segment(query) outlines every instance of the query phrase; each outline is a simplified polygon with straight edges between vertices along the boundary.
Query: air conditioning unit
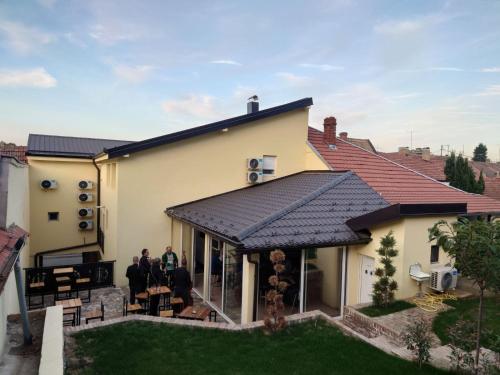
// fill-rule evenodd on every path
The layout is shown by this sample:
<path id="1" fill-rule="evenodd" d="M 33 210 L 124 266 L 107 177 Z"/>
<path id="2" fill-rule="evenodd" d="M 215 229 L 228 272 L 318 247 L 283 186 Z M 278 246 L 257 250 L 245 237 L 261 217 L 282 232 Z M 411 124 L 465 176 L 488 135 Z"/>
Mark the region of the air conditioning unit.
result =
<path id="1" fill-rule="evenodd" d="M 263 180 L 263 173 L 259 171 L 251 171 L 247 173 L 247 182 L 252 184 L 261 183 Z"/>
<path id="2" fill-rule="evenodd" d="M 430 284 L 430 288 L 442 292 L 447 290 L 456 288 L 458 276 L 458 272 L 457 269 L 450 266 L 443 266 L 435 268 L 431 269 Z"/>
<path id="3" fill-rule="evenodd" d="M 78 195 L 78 200 L 81 202 L 92 202 L 93 200 L 93 195 L 90 193 L 82 193 Z"/>
<path id="4" fill-rule="evenodd" d="M 58 185 L 56 180 L 52 180 L 47 179 L 40 181 L 40 187 L 45 190 L 54 189 L 56 189 Z"/>
<path id="5" fill-rule="evenodd" d="M 92 217 L 94 213 L 93 210 L 93 208 L 81 208 L 80 210 L 79 208 L 78 215 L 81 217 Z"/>
<path id="6" fill-rule="evenodd" d="M 81 220 L 78 225 L 80 230 L 93 230 L 93 220 Z"/>
<path id="7" fill-rule="evenodd" d="M 78 182 L 78 185 L 79 189 L 84 190 L 88 190 L 93 189 L 93 182 L 89 180 L 82 180 Z"/>
<path id="8" fill-rule="evenodd" d="M 261 170 L 263 167 L 263 158 L 261 157 L 257 158 L 248 158 L 247 161 L 247 168 L 250 170 Z"/>

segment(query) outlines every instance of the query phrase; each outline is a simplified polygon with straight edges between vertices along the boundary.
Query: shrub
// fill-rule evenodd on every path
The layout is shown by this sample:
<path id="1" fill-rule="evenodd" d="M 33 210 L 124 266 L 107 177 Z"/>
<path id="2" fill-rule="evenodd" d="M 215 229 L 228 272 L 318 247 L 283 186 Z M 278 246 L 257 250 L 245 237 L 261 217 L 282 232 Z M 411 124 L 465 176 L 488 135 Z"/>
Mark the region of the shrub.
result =
<path id="1" fill-rule="evenodd" d="M 430 353 L 431 342 L 430 335 L 430 328 L 428 323 L 424 320 L 420 319 L 409 325 L 408 326 L 405 333 L 403 338 L 406 345 L 407 349 L 411 350 L 415 357 L 415 359 L 421 369 L 423 364 L 428 362 L 431 358 Z"/>
<path id="2" fill-rule="evenodd" d="M 271 287 L 266 294 L 266 298 L 267 306 L 266 311 L 267 315 L 264 321 L 265 327 L 269 333 L 274 333 L 286 327 L 286 320 L 284 316 L 284 309 L 283 294 L 288 286 L 288 284 L 280 279 L 280 274 L 285 271 L 285 255 L 283 251 L 279 250 L 275 250 L 270 253 L 270 259 L 272 263 L 275 274 L 269 277 L 268 281 Z"/>
<path id="3" fill-rule="evenodd" d="M 387 308 L 390 303 L 394 301 L 394 293 L 398 287 L 397 282 L 392 278 L 397 270 L 392 263 L 392 259 L 398 255 L 398 250 L 395 249 L 396 241 L 391 230 L 386 236 L 381 238 L 380 243 L 380 248 L 376 250 L 380 257 L 380 262 L 383 266 L 383 268 L 379 267 L 375 270 L 375 274 L 378 278 L 378 281 L 373 284 L 373 294 L 372 298 L 375 306 L 382 306 Z"/>

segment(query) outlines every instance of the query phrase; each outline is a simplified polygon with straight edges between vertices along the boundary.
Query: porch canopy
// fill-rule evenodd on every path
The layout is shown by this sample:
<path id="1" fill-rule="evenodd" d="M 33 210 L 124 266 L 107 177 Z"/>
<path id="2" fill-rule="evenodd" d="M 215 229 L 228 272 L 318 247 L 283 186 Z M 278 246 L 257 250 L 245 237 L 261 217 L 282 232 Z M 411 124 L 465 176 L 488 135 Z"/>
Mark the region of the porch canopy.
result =
<path id="1" fill-rule="evenodd" d="M 336 246 L 368 242 L 370 238 L 366 233 L 353 231 L 345 221 L 388 206 L 390 204 L 353 172 L 327 171 L 306 171 L 296 174 L 196 201 L 168 208 L 166 214 L 231 244 L 241 251 L 250 252 L 261 250 Z"/>

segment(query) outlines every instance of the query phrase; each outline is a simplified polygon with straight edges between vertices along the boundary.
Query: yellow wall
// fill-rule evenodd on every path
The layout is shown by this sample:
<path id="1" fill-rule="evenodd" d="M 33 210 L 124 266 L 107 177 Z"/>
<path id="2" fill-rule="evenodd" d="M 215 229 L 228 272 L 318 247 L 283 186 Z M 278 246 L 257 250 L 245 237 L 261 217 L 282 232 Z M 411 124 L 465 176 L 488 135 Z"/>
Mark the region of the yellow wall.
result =
<path id="1" fill-rule="evenodd" d="M 432 244 L 428 242 L 428 229 L 436 222 L 441 219 L 451 221 L 456 220 L 456 217 L 440 217 L 431 216 L 426 217 L 420 217 L 406 218 L 380 225 L 370 229 L 372 236 L 372 241 L 365 245 L 348 246 L 348 250 L 347 297 L 346 304 L 351 305 L 359 303 L 360 283 L 360 272 L 362 255 L 369 256 L 375 258 L 375 267 L 380 267 L 379 257 L 376 251 L 380 246 L 380 239 L 389 233 L 392 228 L 396 242 L 396 247 L 399 251 L 398 256 L 392 261 L 397 270 L 394 278 L 397 282 L 399 287 L 396 293 L 396 298 L 401 299 L 413 297 L 418 291 L 417 283 L 409 275 L 409 268 L 411 264 L 420 263 L 424 272 L 429 273 L 431 268 L 430 257 L 430 250 Z M 449 262 L 444 252 L 440 249 L 439 264 L 443 265 Z M 422 289 L 425 290 L 425 282 Z"/>
<path id="2" fill-rule="evenodd" d="M 129 261 L 133 255 L 137 255 L 142 248 L 147 247 L 153 257 L 161 255 L 165 246 L 171 243 L 171 221 L 164 212 L 167 207 L 247 186 L 246 177 L 246 166 L 247 158 L 265 155 L 277 155 L 277 163 L 276 178 L 306 170 L 305 144 L 307 137 L 308 109 L 303 109 L 230 129 L 226 132 L 219 131 L 132 154 L 127 158 L 118 158 L 117 191 L 119 204 L 112 213 L 107 198 L 102 194 L 102 204 L 108 207 L 109 217 L 113 215 L 117 218 L 116 247 L 116 265 L 117 285 L 124 285 L 126 281 L 124 274 Z M 105 230 L 105 239 L 112 235 Z M 107 245 L 104 256 L 107 257 Z"/>
<path id="3" fill-rule="evenodd" d="M 96 187 L 96 180 L 97 172 L 91 161 L 86 159 L 55 158 L 39 157 L 29 157 L 30 218 L 31 226 L 31 255 L 41 251 L 86 244 L 96 242 L 96 220 L 94 215 L 94 231 L 80 231 L 78 227 L 79 220 L 78 209 L 85 207 L 95 207 L 97 194 Z M 94 181 L 94 189 L 85 191 L 93 194 L 94 198 L 93 202 L 82 204 L 78 199 L 79 193 L 83 192 L 78 187 L 78 182 L 83 179 Z M 39 182 L 44 179 L 55 179 L 59 185 L 57 189 L 44 191 L 40 187 Z M 48 221 L 48 212 L 59 212 L 59 221 Z"/>
<path id="4" fill-rule="evenodd" d="M 306 169 L 309 170 L 328 170 L 330 169 L 328 165 L 321 157 L 317 152 L 309 143 L 310 142 L 306 142 L 305 148 L 306 146 Z"/>
<path id="5" fill-rule="evenodd" d="M 323 272 L 322 279 L 322 302 L 334 308 L 339 308 L 341 283 L 340 275 L 342 271 L 341 266 L 341 259 L 339 255 L 343 252 L 341 247 L 330 247 L 328 248 L 317 248 L 317 259 L 306 260 L 308 261 L 306 262 L 315 264 L 317 268 Z"/>

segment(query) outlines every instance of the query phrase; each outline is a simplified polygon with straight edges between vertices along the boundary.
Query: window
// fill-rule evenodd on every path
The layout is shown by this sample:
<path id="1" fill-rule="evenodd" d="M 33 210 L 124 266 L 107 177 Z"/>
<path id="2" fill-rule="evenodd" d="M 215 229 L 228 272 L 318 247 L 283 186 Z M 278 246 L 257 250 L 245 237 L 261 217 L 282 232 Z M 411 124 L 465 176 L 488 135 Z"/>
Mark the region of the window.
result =
<path id="1" fill-rule="evenodd" d="M 432 245 L 431 248 L 430 262 L 433 263 L 437 263 L 439 260 L 439 246 L 437 245 Z"/>
<path id="2" fill-rule="evenodd" d="M 275 175 L 276 167 L 276 156 L 263 155 L 263 175 Z"/>
<path id="3" fill-rule="evenodd" d="M 51 221 L 58 221 L 59 219 L 59 212 L 48 212 L 48 220 Z"/>

